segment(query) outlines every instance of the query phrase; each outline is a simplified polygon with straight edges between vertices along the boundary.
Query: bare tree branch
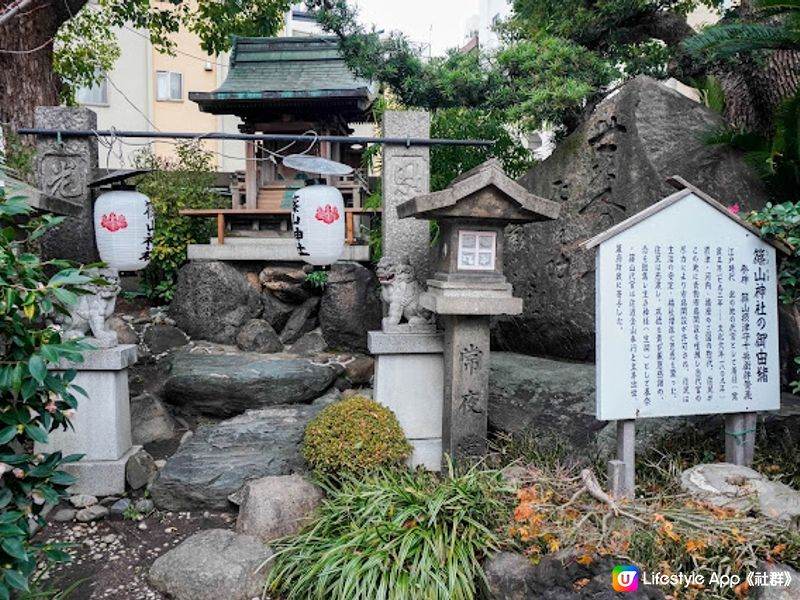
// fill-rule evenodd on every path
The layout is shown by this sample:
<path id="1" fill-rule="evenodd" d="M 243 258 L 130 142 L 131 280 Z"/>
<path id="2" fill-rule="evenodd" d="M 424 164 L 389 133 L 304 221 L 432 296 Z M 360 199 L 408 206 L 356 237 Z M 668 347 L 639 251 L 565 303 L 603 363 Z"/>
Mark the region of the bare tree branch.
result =
<path id="1" fill-rule="evenodd" d="M 0 26 L 10 21 L 21 9 L 33 4 L 34 0 L 16 0 L 7 6 L 0 15 Z"/>

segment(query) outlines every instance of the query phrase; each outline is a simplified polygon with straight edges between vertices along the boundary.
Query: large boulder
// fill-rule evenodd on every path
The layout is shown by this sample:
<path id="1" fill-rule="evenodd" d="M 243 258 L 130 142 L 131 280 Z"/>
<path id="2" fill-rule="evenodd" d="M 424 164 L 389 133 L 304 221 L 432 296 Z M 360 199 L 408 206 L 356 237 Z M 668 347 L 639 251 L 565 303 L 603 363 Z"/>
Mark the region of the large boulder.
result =
<path id="1" fill-rule="evenodd" d="M 595 348 L 594 251 L 585 251 L 580 243 L 635 214 L 676 191 L 665 182 L 668 177 L 678 174 L 726 204 L 739 203 L 743 210 L 761 207 L 768 200 L 763 186 L 743 162 L 739 152 L 724 145 L 706 145 L 700 140 L 703 134 L 724 124 L 720 115 L 652 79 L 642 76 L 631 81 L 599 103 L 586 123 L 560 143 L 551 157 L 536 166 L 519 181 L 530 191 L 561 204 L 560 218 L 554 221 L 507 228 L 505 269 L 516 295 L 526 300 L 522 316 L 496 319 L 493 328 L 495 342 L 500 348 L 530 354 L 592 362 Z"/>
<path id="2" fill-rule="evenodd" d="M 383 312 L 378 279 L 373 272 L 357 263 L 336 263 L 329 274 L 328 283 L 323 293 L 319 315 L 323 336 L 330 347 L 342 351 L 367 353 L 367 331 L 380 330 Z"/>
<path id="3" fill-rule="evenodd" d="M 492 352 L 491 359 L 489 410 L 489 426 L 494 431 L 508 433 L 533 433 L 540 437 L 548 435 L 564 436 L 571 447 L 586 449 L 595 443 L 598 434 L 607 424 L 595 419 L 595 366 L 590 364 L 569 363 L 504 352 Z"/>
<path id="4" fill-rule="evenodd" d="M 263 310 L 261 294 L 250 285 L 244 275 L 227 263 L 214 261 L 193 261 L 181 268 L 173 302 L 170 308 L 170 312 L 178 327 L 193 338 L 225 344 L 235 344 L 237 332 L 246 322 L 259 316 Z"/>
<path id="5" fill-rule="evenodd" d="M 169 374 L 164 387 L 165 399 L 171 403 L 207 415 L 225 417 L 241 414 L 246 410 L 270 406 L 310 402 L 323 394 L 335 381 L 337 373 L 334 368 L 314 363 L 309 360 L 296 357 L 273 356 L 232 351 L 208 354 L 196 352 L 179 351 L 171 357 Z"/>
<path id="6" fill-rule="evenodd" d="M 241 489 L 248 481 L 265 477 L 306 472 L 306 464 L 300 453 L 300 446 L 307 423 L 319 412 L 320 407 L 308 406 L 278 407 L 248 412 L 238 417 L 213 425 L 201 426 L 169 459 L 150 489 L 152 497 L 158 507 L 167 510 L 228 510 L 232 508 L 227 497 Z"/>
<path id="7" fill-rule="evenodd" d="M 168 552 L 156 559 L 148 573 L 148 582 L 157 590 L 176 600 L 250 600 L 261 595 L 263 583 L 270 567 L 264 564 L 272 555 L 272 551 L 255 537 L 237 534 L 231 531 L 222 529 L 211 529 L 196 533 Z"/>
<path id="8" fill-rule="evenodd" d="M 267 477 L 247 483 L 241 493 L 241 503 L 235 529 L 241 533 L 253 535 L 265 542 L 298 533 L 308 522 L 309 515 L 320 505 L 324 495 L 321 489 L 299 475 Z"/>
<path id="9" fill-rule="evenodd" d="M 501 552 L 489 557 L 485 562 L 484 567 L 487 582 L 489 600 L 526 600 L 535 598 L 541 600 L 615 600 L 622 596 L 612 589 L 611 580 L 613 568 L 620 562 L 602 557 L 588 565 L 583 565 L 567 556 L 560 557 L 546 556 L 535 565 L 523 555 L 510 552 Z M 652 586 L 644 586 L 640 584 L 639 589 L 623 595 L 631 600 L 664 600 L 664 593 Z"/>
<path id="10" fill-rule="evenodd" d="M 489 401 L 489 426 L 492 431 L 523 436 L 531 435 L 541 440 L 552 438 L 565 443 L 567 449 L 577 458 L 588 458 L 599 452 L 606 456 L 614 452 L 616 440 L 616 424 L 595 420 L 595 365 L 532 357 L 515 353 L 493 352 L 491 356 L 491 367 Z M 718 437 L 721 446 L 723 441 L 724 419 L 718 415 L 640 419 L 636 426 L 636 452 L 644 452 L 650 447 L 672 436 L 680 436 L 691 432 Z M 768 434 L 775 439 L 785 439 L 797 442 L 800 435 L 800 397 L 783 394 L 781 411 L 763 414 L 761 418 Z"/>

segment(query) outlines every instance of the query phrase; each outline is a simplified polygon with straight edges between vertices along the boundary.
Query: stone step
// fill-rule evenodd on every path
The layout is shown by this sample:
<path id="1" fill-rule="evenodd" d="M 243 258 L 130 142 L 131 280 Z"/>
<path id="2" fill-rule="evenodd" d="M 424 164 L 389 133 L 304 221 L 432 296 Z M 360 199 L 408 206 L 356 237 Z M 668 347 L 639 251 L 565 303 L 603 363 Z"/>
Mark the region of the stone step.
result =
<path id="1" fill-rule="evenodd" d="M 279 261 L 302 262 L 301 258 L 297 253 L 295 241 L 291 239 L 267 238 L 235 238 L 226 238 L 224 245 L 219 245 L 216 238 L 212 238 L 210 244 L 193 244 L 188 246 L 188 260 L 254 261 Z M 370 258 L 369 246 L 363 245 L 349 245 L 345 247 L 341 261 L 369 262 Z"/>
<path id="2" fill-rule="evenodd" d="M 230 510 L 234 507 L 227 497 L 240 490 L 247 481 L 275 475 L 288 475 L 305 472 L 307 468 L 299 450 L 306 426 L 322 409 L 321 405 L 292 407 L 282 406 L 248 412 L 235 418 L 212 425 L 201 426 L 169 459 L 151 488 L 152 499 L 160 509 L 175 511 L 188 510 Z"/>
<path id="3" fill-rule="evenodd" d="M 269 355 L 232 351 L 220 351 L 210 348 L 197 348 L 193 351 L 179 351 L 171 357 L 169 375 L 164 385 L 165 399 L 172 404 L 184 407 L 193 412 L 219 417 L 230 417 L 241 414 L 247 410 L 264 408 L 269 406 L 308 403 L 319 397 L 332 386 L 339 373 L 335 367 L 316 363 L 309 359 L 288 355 Z"/>

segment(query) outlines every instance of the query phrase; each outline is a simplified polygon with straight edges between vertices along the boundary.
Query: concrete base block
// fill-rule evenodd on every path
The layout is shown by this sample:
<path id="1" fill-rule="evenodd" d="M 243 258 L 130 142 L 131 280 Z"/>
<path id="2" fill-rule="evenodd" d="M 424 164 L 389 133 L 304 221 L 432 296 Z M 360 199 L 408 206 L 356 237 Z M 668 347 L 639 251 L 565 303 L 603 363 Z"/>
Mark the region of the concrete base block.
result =
<path id="1" fill-rule="evenodd" d="M 419 464 L 436 471 L 440 470 L 442 457 L 441 447 L 444 383 L 443 339 L 441 334 L 402 334 L 378 332 L 371 332 L 369 336 L 369 347 L 375 358 L 374 399 L 391 409 L 397 417 L 407 438 L 415 447 L 415 453 L 408 463 L 415 466 Z"/>
<path id="2" fill-rule="evenodd" d="M 77 477 L 78 481 L 67 490 L 72 494 L 87 494 L 100 497 L 125 494 L 126 485 L 126 466 L 130 457 L 140 450 L 142 446 L 133 446 L 117 460 L 85 460 L 62 466 L 63 470 Z"/>
<path id="3" fill-rule="evenodd" d="M 58 365 L 58 369 L 75 368 L 77 372 L 74 384 L 83 388 L 87 392 L 88 398 L 76 393 L 78 404 L 75 416 L 72 420 L 73 429 L 50 432 L 48 444 L 36 444 L 36 451 L 46 453 L 60 451 L 64 454 L 84 454 L 87 461 L 111 461 L 120 459 L 132 446 L 127 367 L 136 361 L 136 346 L 124 345 L 108 349 L 85 352 L 83 363 Z"/>
<path id="4" fill-rule="evenodd" d="M 420 466 L 429 471 L 437 472 L 441 471 L 443 458 L 442 447 L 442 438 L 435 439 L 415 439 L 409 440 L 414 448 L 412 455 L 407 461 L 408 466 L 415 468 Z"/>

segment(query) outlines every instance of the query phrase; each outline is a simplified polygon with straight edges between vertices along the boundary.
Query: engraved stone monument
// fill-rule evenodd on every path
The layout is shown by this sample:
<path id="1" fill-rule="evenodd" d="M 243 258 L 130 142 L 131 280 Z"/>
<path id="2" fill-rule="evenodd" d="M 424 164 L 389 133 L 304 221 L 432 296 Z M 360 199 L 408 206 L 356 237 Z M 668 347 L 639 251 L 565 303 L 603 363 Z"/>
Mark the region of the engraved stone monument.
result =
<path id="1" fill-rule="evenodd" d="M 43 236 L 41 242 L 43 254 L 49 258 L 54 257 L 73 260 L 85 264 L 97 261 L 93 223 L 93 208 L 91 191 L 88 184 L 93 180 L 98 164 L 98 147 L 96 138 L 83 138 L 38 136 L 36 146 L 36 175 L 39 187 L 45 194 L 81 207 L 80 215 L 69 217 L 53 231 Z M 35 112 L 35 126 L 41 128 L 97 130 L 97 115 L 88 108 L 64 107 L 36 107 Z"/>
<path id="2" fill-rule="evenodd" d="M 407 259 L 419 280 L 424 281 L 429 275 L 430 230 L 427 222 L 399 221 L 396 209 L 400 204 L 416 196 L 427 194 L 430 188 L 430 149 L 426 146 L 411 146 L 385 145 L 383 152 L 383 176 L 382 185 L 383 217 L 383 255 L 394 260 Z M 383 133 L 385 137 L 426 139 L 430 137 L 430 116 L 427 112 L 407 111 L 387 111 L 383 118 Z"/>
<path id="3" fill-rule="evenodd" d="M 490 345 L 489 316 L 520 314 L 523 300 L 512 296 L 513 290 L 503 274 L 504 229 L 506 225 L 556 219 L 559 212 L 558 204 L 531 194 L 507 176 L 498 161 L 491 160 L 457 178 L 448 189 L 410 199 L 398 207 L 399 217 L 438 221 L 441 231 L 435 275 L 427 281 L 428 291 L 421 295 L 420 305 L 443 317 L 445 325 L 444 364 L 443 451 L 457 459 L 485 454 L 487 437 Z"/>
<path id="4" fill-rule="evenodd" d="M 618 460 L 611 463 L 612 481 L 618 481 L 618 495 L 634 494 L 634 420 L 640 418 L 712 414 L 726 414 L 726 446 L 728 463 L 744 464 L 752 460 L 756 412 L 780 409 L 776 247 L 762 240 L 757 230 L 737 217 L 723 205 L 678 177 L 670 181 L 681 190 L 585 243 L 586 248 L 599 247 L 596 259 L 597 321 L 597 419 L 618 421 Z"/>
<path id="5" fill-rule="evenodd" d="M 107 321 L 113 312 L 116 297 L 120 289 L 116 271 L 103 269 L 93 274 L 106 280 L 108 285 L 91 284 L 85 287 L 87 294 L 81 295 L 68 316 L 61 319 L 65 339 L 87 336 L 85 342 L 97 348 L 83 353 L 83 362 L 75 363 L 64 361 L 52 367 L 53 371 L 77 370 L 74 384 L 84 389 L 87 396 L 77 395 L 78 403 L 72 429 L 52 431 L 47 445 L 36 444 L 38 451 L 48 452 L 60 451 L 64 454 L 85 454 L 80 462 L 64 465 L 64 469 L 77 477 L 77 482 L 69 489 L 73 493 L 83 493 L 99 496 L 125 493 L 125 470 L 128 459 L 139 450 L 132 442 L 127 368 L 133 365 L 137 360 L 136 345 L 117 345 L 117 335 L 107 327 Z"/>

